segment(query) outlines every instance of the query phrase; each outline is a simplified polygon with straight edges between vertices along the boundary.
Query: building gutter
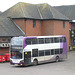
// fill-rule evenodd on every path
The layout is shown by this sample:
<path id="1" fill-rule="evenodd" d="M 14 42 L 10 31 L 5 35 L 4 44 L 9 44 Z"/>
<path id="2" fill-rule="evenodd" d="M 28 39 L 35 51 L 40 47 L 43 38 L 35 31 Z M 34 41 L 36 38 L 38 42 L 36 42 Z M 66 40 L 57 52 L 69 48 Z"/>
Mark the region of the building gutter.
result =
<path id="1" fill-rule="evenodd" d="M 9 17 L 9 18 L 18 28 L 22 33 L 26 36 L 23 30 L 14 22 L 12 18 Z"/>

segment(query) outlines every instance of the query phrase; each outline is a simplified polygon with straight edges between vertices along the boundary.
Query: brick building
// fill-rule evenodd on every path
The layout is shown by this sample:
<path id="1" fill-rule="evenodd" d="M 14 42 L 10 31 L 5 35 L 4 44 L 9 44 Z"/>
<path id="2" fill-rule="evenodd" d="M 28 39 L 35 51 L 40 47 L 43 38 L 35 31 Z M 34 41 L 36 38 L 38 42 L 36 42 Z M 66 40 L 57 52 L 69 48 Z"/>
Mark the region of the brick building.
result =
<path id="1" fill-rule="evenodd" d="M 7 53 L 9 52 L 9 49 L 10 41 L 12 37 L 22 35 L 20 36 L 25 36 L 25 35 L 13 22 L 8 18 L 6 18 L 0 17 L 0 54 Z"/>
<path id="2" fill-rule="evenodd" d="M 71 18 L 70 25 L 71 23 L 70 27 L 69 32 L 70 30 L 70 49 L 72 49 L 72 47 L 75 51 L 75 5 L 67 5 L 63 6 L 59 6 L 53 7 L 61 13 L 68 17 L 70 20 Z"/>
<path id="3" fill-rule="evenodd" d="M 0 16 L 9 19 L 7 18 L 8 16 L 10 20 L 8 20 L 12 23 L 11 26 L 15 26 L 14 25 L 16 26 L 13 28 L 9 26 L 10 27 L 10 31 L 11 30 L 17 27 L 17 31 L 15 31 L 15 33 L 14 32 L 12 37 L 15 36 L 21 36 L 21 35 L 26 36 L 24 35 L 29 36 L 41 36 L 45 35 L 43 36 L 52 35 L 66 35 L 67 39 L 67 43 L 68 49 L 69 51 L 69 46 L 71 41 L 70 38 L 70 33 L 69 29 L 71 28 L 71 24 L 70 22 L 71 20 L 58 11 L 54 8 L 47 4 L 40 4 L 34 5 L 36 4 L 20 3 L 22 2 L 18 3 L 4 12 L 0 14 Z M 18 29 L 20 32 L 20 33 L 19 35 Z M 16 32 L 18 34 L 15 34 Z M 9 35 L 10 37 L 10 34 Z"/>

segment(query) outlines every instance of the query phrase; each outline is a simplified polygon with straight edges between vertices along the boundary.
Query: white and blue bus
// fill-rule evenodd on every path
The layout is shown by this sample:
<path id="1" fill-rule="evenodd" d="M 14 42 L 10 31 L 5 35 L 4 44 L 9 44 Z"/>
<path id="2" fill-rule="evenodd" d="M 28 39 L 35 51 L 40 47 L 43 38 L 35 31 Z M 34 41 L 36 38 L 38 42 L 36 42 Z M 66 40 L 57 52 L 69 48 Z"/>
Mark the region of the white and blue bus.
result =
<path id="1" fill-rule="evenodd" d="M 67 43 L 66 36 L 60 35 L 58 36 L 40 36 L 26 37 L 13 37 L 11 40 L 10 55 L 10 62 L 12 65 L 16 65 L 15 64 L 23 66 L 23 65 L 26 66 L 24 65 L 29 65 L 31 64 L 36 65 L 40 63 L 48 62 L 55 61 L 59 61 L 63 59 L 67 58 Z"/>

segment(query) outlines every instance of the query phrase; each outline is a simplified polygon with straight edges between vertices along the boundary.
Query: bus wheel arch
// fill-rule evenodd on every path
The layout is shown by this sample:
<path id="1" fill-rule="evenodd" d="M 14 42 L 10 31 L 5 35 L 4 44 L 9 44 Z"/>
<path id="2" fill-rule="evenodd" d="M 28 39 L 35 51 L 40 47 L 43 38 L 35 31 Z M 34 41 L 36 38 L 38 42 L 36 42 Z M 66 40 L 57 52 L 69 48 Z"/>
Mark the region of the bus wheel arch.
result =
<path id="1" fill-rule="evenodd" d="M 33 64 L 34 66 L 38 65 L 38 60 L 36 59 L 33 60 Z"/>
<path id="2" fill-rule="evenodd" d="M 60 57 L 58 56 L 56 56 L 56 62 L 59 62 L 60 61 Z"/>

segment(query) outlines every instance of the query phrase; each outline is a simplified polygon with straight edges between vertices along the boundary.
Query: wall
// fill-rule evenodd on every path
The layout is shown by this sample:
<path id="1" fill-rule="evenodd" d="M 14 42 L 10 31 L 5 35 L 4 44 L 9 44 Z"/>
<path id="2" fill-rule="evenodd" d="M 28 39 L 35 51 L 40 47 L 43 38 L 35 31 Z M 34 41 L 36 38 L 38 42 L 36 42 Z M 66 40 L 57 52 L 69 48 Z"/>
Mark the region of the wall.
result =
<path id="1" fill-rule="evenodd" d="M 35 28 L 33 28 L 33 20 L 26 20 L 26 26 L 25 26 L 25 20 L 24 19 L 14 19 L 14 21 L 25 32 L 26 36 L 41 36 L 41 21 L 38 20 L 36 20 L 36 27 Z M 26 27 L 26 28 L 25 27 Z"/>
<path id="2" fill-rule="evenodd" d="M 52 26 L 54 26 L 53 31 L 54 29 L 54 35 L 65 35 L 67 38 L 67 45 L 69 51 L 70 39 L 70 30 L 69 32 L 70 27 L 70 23 L 67 21 L 65 21 L 65 28 L 63 28 L 63 21 L 54 21 L 54 25 Z"/>
<path id="3" fill-rule="evenodd" d="M 33 20 L 27 20 L 26 23 L 26 35 L 29 36 L 41 36 L 41 21 L 37 20 L 36 21 L 36 26 L 37 27 L 33 28 Z"/>
<path id="4" fill-rule="evenodd" d="M 16 22 L 16 23 L 26 33 L 27 36 L 41 36 L 42 35 L 42 36 L 46 36 L 46 35 L 66 35 L 67 38 L 67 46 L 68 46 L 68 50 L 69 50 L 69 45 L 70 45 L 70 33 L 69 30 L 71 27 L 70 23 L 68 21 L 65 21 L 65 28 L 63 28 L 63 21 L 59 21 L 59 20 L 43 20 L 43 21 L 36 20 L 36 27 L 35 28 L 33 28 L 33 20 L 26 20 L 26 26 L 25 26 L 25 20 L 24 19 L 15 19 L 14 21 Z M 26 27 L 26 28 L 25 28 Z M 26 29 L 26 30 L 25 30 Z"/>
<path id="5" fill-rule="evenodd" d="M 9 53 L 9 47 L 0 47 L 0 54 Z M 0 43 L 3 43 L 2 40 L 2 38 L 5 38 L 6 40 L 4 43 L 9 43 L 8 39 L 12 37 L 0 37 Z"/>
<path id="6" fill-rule="evenodd" d="M 9 53 L 9 48 L 0 48 L 0 54 Z"/>
<path id="7" fill-rule="evenodd" d="M 14 21 L 25 33 L 25 19 L 14 19 Z"/>
<path id="8" fill-rule="evenodd" d="M 71 33 L 70 37 L 71 36 L 71 40 L 70 38 L 71 42 L 71 44 L 70 42 L 71 46 L 74 46 L 74 42 L 75 36 L 75 23 L 73 22 L 72 21 L 70 26 L 71 26 L 70 30 L 71 29 L 70 31 Z M 74 36 L 73 38 L 72 36 L 73 34 Z M 74 33 L 71 32 L 74 31 Z"/>
<path id="9" fill-rule="evenodd" d="M 42 30 L 42 35 L 65 35 L 67 38 L 67 47 L 69 51 L 69 47 L 71 43 L 70 37 L 70 33 L 69 29 L 71 29 L 71 24 L 67 21 L 65 21 L 65 28 L 63 28 L 63 21 L 53 20 L 50 20 L 46 21 L 42 21 L 42 28 L 41 26 Z"/>
<path id="10" fill-rule="evenodd" d="M 42 24 L 41 27 L 42 25 L 41 29 L 43 37 L 45 35 L 53 35 L 53 21 L 51 20 L 45 20 L 47 21 L 42 21 Z"/>

